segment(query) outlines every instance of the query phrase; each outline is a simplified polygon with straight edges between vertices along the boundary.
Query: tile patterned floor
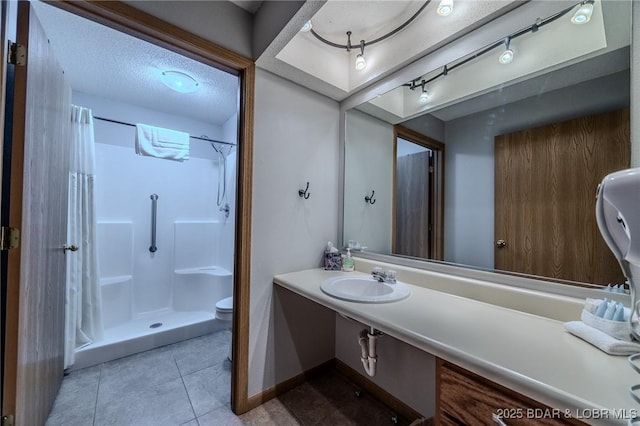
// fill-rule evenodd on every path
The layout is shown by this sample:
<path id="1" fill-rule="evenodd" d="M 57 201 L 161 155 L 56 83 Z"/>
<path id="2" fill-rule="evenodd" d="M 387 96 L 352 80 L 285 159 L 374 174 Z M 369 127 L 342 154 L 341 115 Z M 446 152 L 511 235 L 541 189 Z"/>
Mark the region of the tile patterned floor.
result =
<path id="1" fill-rule="evenodd" d="M 317 377 L 241 416 L 236 416 L 230 409 L 229 403 L 231 364 L 227 358 L 231 337 L 230 331 L 219 332 L 73 372 L 66 376 L 46 426 L 169 426 L 300 425 L 305 426 L 326 425 L 330 426 L 355 425 L 393 425 L 391 411 L 367 396 L 356 398 L 353 386 L 337 373 L 332 372 Z"/>

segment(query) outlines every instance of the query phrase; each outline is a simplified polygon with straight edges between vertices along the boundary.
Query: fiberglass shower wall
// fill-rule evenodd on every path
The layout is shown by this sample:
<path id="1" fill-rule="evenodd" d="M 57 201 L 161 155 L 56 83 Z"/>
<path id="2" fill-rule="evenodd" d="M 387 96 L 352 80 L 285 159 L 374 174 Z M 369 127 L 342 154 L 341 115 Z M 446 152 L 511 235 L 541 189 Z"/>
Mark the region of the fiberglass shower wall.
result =
<path id="1" fill-rule="evenodd" d="M 97 167 L 97 202 L 99 265 L 102 287 L 105 328 L 116 326 L 131 319 L 174 309 L 173 283 L 175 269 L 198 266 L 217 266 L 233 271 L 236 164 L 235 147 L 227 158 L 227 201 L 232 211 L 227 219 L 216 204 L 220 163 L 218 155 L 208 142 L 190 139 L 190 159 L 183 162 L 135 155 L 135 127 L 95 120 L 95 132 Z M 131 123 L 142 123 L 187 132 L 194 136 L 205 135 L 213 139 L 236 142 L 237 128 L 237 117 L 233 116 L 223 125 L 217 126 L 76 92 L 72 102 L 92 109 L 95 116 Z M 158 194 L 157 215 L 157 251 L 152 254 L 149 250 L 151 242 L 151 194 Z M 176 235 L 183 223 L 202 223 L 202 233 L 196 232 L 199 241 L 188 241 L 184 235 Z M 198 264 L 178 265 L 175 259 L 188 259 Z M 211 313 L 215 308 L 215 300 L 211 300 Z"/>

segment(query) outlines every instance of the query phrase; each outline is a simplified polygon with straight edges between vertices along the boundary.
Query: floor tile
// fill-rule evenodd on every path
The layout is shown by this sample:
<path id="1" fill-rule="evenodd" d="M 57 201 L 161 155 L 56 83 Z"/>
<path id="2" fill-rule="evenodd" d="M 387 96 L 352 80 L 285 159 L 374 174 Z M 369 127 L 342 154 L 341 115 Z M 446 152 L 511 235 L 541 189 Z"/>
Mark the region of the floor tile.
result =
<path id="1" fill-rule="evenodd" d="M 358 398 L 355 393 L 358 388 L 336 371 L 329 371 L 325 373 L 317 375 L 309 380 L 308 384 L 325 397 L 329 401 L 333 404 L 339 404 L 349 400 L 353 400 Z"/>
<path id="2" fill-rule="evenodd" d="M 198 418 L 199 426 L 242 426 L 246 424 L 239 418 L 241 417 L 236 416 L 228 406 L 222 406 L 199 417 Z"/>
<path id="3" fill-rule="evenodd" d="M 394 424 L 392 418 L 394 414 L 391 410 L 383 406 L 375 400 L 365 394 L 361 397 L 336 406 L 331 416 L 323 417 L 311 425 L 316 426 L 332 426 L 336 424 L 378 426 L 386 426 Z M 403 425 L 408 424 L 401 419 L 398 419 L 398 424 Z"/>
<path id="4" fill-rule="evenodd" d="M 120 391 L 129 391 L 142 388 L 146 388 L 172 380 L 179 378 L 180 374 L 175 362 L 172 351 L 167 347 L 164 347 L 149 351 L 116 360 L 103 364 L 98 397 L 100 399 L 104 393 L 116 393 Z"/>
<path id="5" fill-rule="evenodd" d="M 316 376 L 286 393 L 240 416 L 236 416 L 230 409 L 231 362 L 227 358 L 231 335 L 227 330 L 113 361 L 98 366 L 76 371 L 64 378 L 62 387 L 46 426 L 105 426 L 109 425 L 162 426 L 261 426 L 266 425 L 289 426 L 324 426 L 391 425 L 393 412 L 365 393 L 356 398 L 355 387 L 345 377 L 333 370 Z M 403 419 L 399 419 L 400 425 L 407 424 Z"/>
<path id="6" fill-rule="evenodd" d="M 203 369 L 182 377 L 183 378 L 189 398 L 195 412 L 198 417 L 222 406 L 228 406 L 230 401 L 231 371 L 229 362 L 227 362 Z"/>
<path id="7" fill-rule="evenodd" d="M 335 406 L 329 399 L 308 383 L 304 383 L 277 397 L 281 402 L 290 412 L 294 413 L 301 423 L 305 425 L 309 425 L 313 424 L 330 412 L 335 411 Z"/>
<path id="8" fill-rule="evenodd" d="M 97 366 L 75 371 L 64 377 L 60 390 L 46 424 L 48 426 L 83 426 L 92 425 L 93 421 L 99 382 L 101 366 Z"/>
<path id="9" fill-rule="evenodd" d="M 284 405 L 278 398 L 271 400 L 252 410 L 238 417 L 242 420 L 244 425 L 251 426 L 278 425 L 276 426 L 299 426 L 304 424 L 295 417 Z"/>
<path id="10" fill-rule="evenodd" d="M 132 390 L 125 390 L 101 395 L 96 409 L 95 426 L 119 425 L 153 426 L 161 425 L 166 426 L 181 425 L 192 420 L 195 417 L 181 378 L 144 388 Z"/>
<path id="11" fill-rule="evenodd" d="M 231 342 L 231 334 L 230 330 L 223 330 L 218 332 L 178 343 L 170 346 L 181 374 L 186 375 L 194 372 L 223 362 L 227 359 Z"/>
<path id="12" fill-rule="evenodd" d="M 395 413 L 365 393 L 358 397 L 354 394 L 356 389 L 346 378 L 336 372 L 328 372 L 317 376 L 278 397 L 284 406 L 298 418 L 300 422 L 306 426 L 313 426 L 386 425 L 392 424 L 392 417 Z M 407 424 L 403 419 L 398 419 L 399 424 Z"/>

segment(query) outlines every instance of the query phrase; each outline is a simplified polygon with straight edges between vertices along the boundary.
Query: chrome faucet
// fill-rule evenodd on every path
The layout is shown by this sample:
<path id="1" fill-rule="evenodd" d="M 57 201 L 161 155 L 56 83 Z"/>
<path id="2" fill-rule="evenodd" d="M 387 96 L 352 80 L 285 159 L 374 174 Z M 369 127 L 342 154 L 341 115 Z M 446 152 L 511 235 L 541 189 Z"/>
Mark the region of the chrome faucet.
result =
<path id="1" fill-rule="evenodd" d="M 396 271 L 392 270 L 384 271 L 379 267 L 375 267 L 372 271 L 372 277 L 379 282 L 392 283 L 396 283 Z"/>

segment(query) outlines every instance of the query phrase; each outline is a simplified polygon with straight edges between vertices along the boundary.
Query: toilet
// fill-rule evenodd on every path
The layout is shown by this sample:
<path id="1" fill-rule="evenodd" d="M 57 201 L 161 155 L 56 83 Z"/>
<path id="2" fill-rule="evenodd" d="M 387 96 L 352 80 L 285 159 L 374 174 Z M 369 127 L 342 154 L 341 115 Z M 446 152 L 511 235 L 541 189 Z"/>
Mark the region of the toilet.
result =
<path id="1" fill-rule="evenodd" d="M 233 296 L 219 300 L 216 304 L 215 309 L 215 318 L 219 320 L 232 322 L 233 316 Z M 230 344 L 228 359 L 232 362 L 232 347 Z"/>
<path id="2" fill-rule="evenodd" d="M 232 321 L 233 317 L 233 296 L 219 300 L 216 304 L 215 309 L 215 315 L 216 319 L 227 321 Z"/>

